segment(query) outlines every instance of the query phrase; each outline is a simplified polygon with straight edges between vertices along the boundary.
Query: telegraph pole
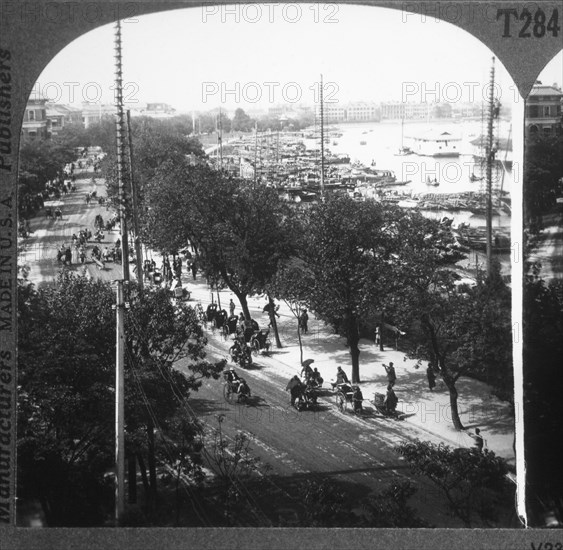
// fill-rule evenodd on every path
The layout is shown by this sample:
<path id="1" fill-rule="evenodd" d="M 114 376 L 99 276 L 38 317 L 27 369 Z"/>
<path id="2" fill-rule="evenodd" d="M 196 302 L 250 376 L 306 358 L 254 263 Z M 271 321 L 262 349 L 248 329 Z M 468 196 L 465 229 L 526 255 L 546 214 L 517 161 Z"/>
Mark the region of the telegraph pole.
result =
<path id="1" fill-rule="evenodd" d="M 492 273 L 492 169 L 495 155 L 495 151 L 493 145 L 494 100 L 494 78 L 495 74 L 494 65 L 495 59 L 493 56 L 490 74 L 490 81 L 487 129 L 486 156 L 486 244 L 487 266 L 487 275 L 490 277 Z"/>
<path id="2" fill-rule="evenodd" d="M 133 161 L 132 138 L 130 118 L 130 110 L 127 110 L 127 124 L 128 146 L 128 162 L 130 181 L 130 189 L 132 200 L 132 214 L 133 228 L 135 236 L 135 242 L 134 240 L 136 262 L 137 278 L 140 291 L 143 291 L 144 284 L 142 266 L 142 254 L 140 232 L 138 218 L 138 191 L 135 183 L 133 171 Z"/>
<path id="3" fill-rule="evenodd" d="M 123 285 L 129 281 L 129 258 L 127 224 L 125 213 L 126 200 L 125 195 L 125 181 L 127 177 L 125 119 L 123 106 L 122 77 L 121 25 L 118 19 L 115 28 L 115 65 L 116 105 L 117 109 L 116 124 L 117 150 L 117 174 L 119 189 L 119 213 L 122 254 L 122 280 L 116 280 L 116 377 L 115 400 L 115 453 L 116 467 L 115 500 L 115 519 L 118 526 L 123 515 L 125 499 L 124 489 L 125 471 L 124 404 L 124 370 L 125 348 L 124 313 L 125 306 Z"/>
<path id="4" fill-rule="evenodd" d="M 320 124 L 321 146 L 321 153 L 320 176 L 320 183 L 321 199 L 325 200 L 324 199 L 324 175 L 325 177 L 324 168 L 324 115 L 323 92 L 323 77 L 321 73 L 320 78 Z"/>

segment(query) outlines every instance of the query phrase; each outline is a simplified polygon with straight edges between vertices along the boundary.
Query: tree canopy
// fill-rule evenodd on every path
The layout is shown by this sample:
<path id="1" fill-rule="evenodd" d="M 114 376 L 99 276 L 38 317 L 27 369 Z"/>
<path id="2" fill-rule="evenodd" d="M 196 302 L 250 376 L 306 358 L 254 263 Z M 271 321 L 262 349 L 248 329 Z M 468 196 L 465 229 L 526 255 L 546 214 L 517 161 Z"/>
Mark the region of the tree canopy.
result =
<path id="1" fill-rule="evenodd" d="M 105 474 L 114 464 L 115 327 L 114 294 L 109 284 L 63 273 L 55 287 L 35 288 L 24 281 L 20 282 L 18 315 L 19 331 L 18 466 L 20 495 L 39 499 L 49 526 L 81 526 L 100 525 L 107 521 L 113 506 L 112 482 Z M 210 364 L 205 358 L 206 341 L 193 309 L 185 304 L 174 309 L 165 290 L 136 294 L 133 286 L 127 320 L 126 386 L 125 391 L 127 454 L 138 460 L 145 483 L 148 502 L 154 506 L 156 491 L 156 454 L 173 466 L 179 455 L 165 451 L 167 434 L 182 431 L 185 437 L 195 438 L 198 430 L 195 420 L 188 430 L 183 419 L 189 393 L 198 389 L 203 378 L 217 378 L 225 363 Z M 191 448 L 194 460 L 182 459 L 184 471 L 197 473 L 197 446 L 194 442 Z M 183 359 L 186 374 L 174 368 L 173 363 Z M 182 449 L 189 449 L 188 441 Z"/>

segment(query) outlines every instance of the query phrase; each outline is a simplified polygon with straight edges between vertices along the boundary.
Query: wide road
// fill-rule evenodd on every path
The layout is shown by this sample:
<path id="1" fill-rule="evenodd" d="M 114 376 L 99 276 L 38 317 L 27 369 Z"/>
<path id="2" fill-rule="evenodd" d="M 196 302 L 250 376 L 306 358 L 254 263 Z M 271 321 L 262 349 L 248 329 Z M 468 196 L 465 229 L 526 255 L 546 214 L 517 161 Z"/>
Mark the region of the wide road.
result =
<path id="1" fill-rule="evenodd" d="M 113 216 L 114 212 L 101 205 L 95 200 L 87 204 L 85 198 L 88 193 L 95 190 L 98 197 L 106 196 L 105 181 L 94 174 L 93 168 L 76 172 L 77 178 L 75 183 L 77 190 L 67 195 L 62 195 L 59 200 L 50 199 L 45 205 L 58 205 L 62 212 L 62 220 L 49 219 L 45 217 L 45 209 L 40 210 L 36 216 L 30 219 L 32 233 L 27 238 L 18 240 L 18 266 L 28 265 L 29 269 L 29 280 L 39 285 L 54 283 L 62 265 L 57 261 L 57 250 L 64 244 L 72 245 L 72 234 L 78 234 L 81 229 L 90 229 L 94 234 L 94 221 L 97 214 L 101 214 L 104 221 Z M 109 281 L 120 278 L 121 265 L 106 263 L 105 269 L 101 270 L 89 259 L 95 242 L 91 241 L 87 247 L 87 261 L 84 265 L 79 262 L 76 250 L 73 246 L 73 260 L 68 270 Z M 104 239 L 98 246 L 111 248 L 119 236 L 118 227 L 113 230 L 105 233 Z"/>
<path id="2" fill-rule="evenodd" d="M 280 515 L 291 515 L 291 499 L 285 498 L 287 488 L 295 489 L 309 479 L 321 480 L 328 478 L 339 488 L 360 498 L 372 491 L 380 491 L 395 481 L 408 479 L 420 488 L 409 503 L 416 508 L 422 518 L 437 526 L 452 527 L 462 525 L 445 513 L 443 496 L 427 481 L 412 475 L 407 465 L 392 448 L 408 437 L 413 438 L 412 427 L 403 422 L 374 416 L 372 408 L 368 405 L 362 418 L 336 410 L 333 394 L 327 389 L 323 390 L 318 411 L 297 411 L 289 405 L 289 393 L 284 390 L 288 380 L 273 373 L 277 362 L 276 355 L 283 357 L 283 349 L 272 353 L 270 357 L 258 356 L 252 368 L 245 370 L 237 368 L 237 372 L 247 380 L 252 392 L 252 397 L 247 405 L 226 402 L 223 396 L 224 380 L 206 381 L 198 392 L 192 394 L 189 401 L 194 412 L 211 427 L 217 426 L 216 415 L 226 415 L 221 429 L 232 439 L 239 430 L 252 434 L 251 452 L 273 468 L 268 478 L 271 482 L 271 494 L 252 495 L 258 503 L 263 497 L 267 509 L 279 507 Z M 228 344 L 209 333 L 208 359 L 215 360 L 226 357 Z M 419 437 L 426 439 L 429 434 L 419 433 Z M 269 366 L 267 377 L 263 371 L 265 366 Z M 176 368 L 183 369 L 181 362 Z"/>

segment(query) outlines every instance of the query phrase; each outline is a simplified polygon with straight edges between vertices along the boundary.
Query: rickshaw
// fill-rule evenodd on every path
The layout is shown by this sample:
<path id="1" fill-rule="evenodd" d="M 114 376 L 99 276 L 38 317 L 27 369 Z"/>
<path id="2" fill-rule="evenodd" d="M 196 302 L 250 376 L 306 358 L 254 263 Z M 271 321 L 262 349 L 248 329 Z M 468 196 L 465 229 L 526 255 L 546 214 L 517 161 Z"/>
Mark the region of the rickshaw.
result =
<path id="1" fill-rule="evenodd" d="M 251 349 L 246 343 L 243 338 L 237 337 L 233 344 L 229 349 L 229 355 L 232 362 L 237 363 L 242 367 L 245 368 L 248 366 L 252 365 L 252 360 Z"/>
<path id="2" fill-rule="evenodd" d="M 318 397 L 319 393 L 317 389 L 311 384 L 302 384 L 303 389 L 302 392 L 299 396 L 297 402 L 297 409 L 300 411 L 305 409 L 310 410 L 315 410 L 318 406 Z"/>
<path id="3" fill-rule="evenodd" d="M 206 313 L 206 322 L 212 324 L 215 316 L 217 312 L 218 306 L 216 303 L 211 303 L 207 306 Z"/>
<path id="4" fill-rule="evenodd" d="M 271 346 L 271 341 L 269 338 L 269 329 L 262 329 L 253 332 L 249 344 L 252 351 L 256 356 L 260 351 L 268 353 Z"/>
<path id="5" fill-rule="evenodd" d="M 237 395 L 237 402 L 247 401 L 251 394 L 250 389 L 244 378 L 239 378 L 235 381 L 230 381 L 228 372 L 224 372 L 223 376 L 225 380 L 225 383 L 223 391 L 224 397 L 227 402 L 232 402 Z"/>
<path id="6" fill-rule="evenodd" d="M 223 328 L 226 323 L 228 315 L 225 309 L 220 309 L 222 310 L 217 311 L 213 319 L 212 326 L 213 330 L 218 329 L 222 331 Z"/>
<path id="7" fill-rule="evenodd" d="M 227 339 L 230 334 L 236 334 L 238 325 L 238 316 L 232 314 L 227 320 L 223 326 L 222 334 L 224 339 Z"/>
<path id="8" fill-rule="evenodd" d="M 374 395 L 374 400 L 373 402 L 377 413 L 385 417 L 392 418 L 398 420 L 403 420 L 404 416 L 402 413 L 397 412 L 396 407 L 397 409 L 398 399 L 394 393 L 393 394 L 395 397 L 393 402 L 387 402 L 385 393 L 375 392 Z"/>
<path id="9" fill-rule="evenodd" d="M 346 383 L 341 383 L 335 385 L 335 399 L 337 407 L 343 413 L 349 410 L 357 414 L 362 411 L 362 404 L 363 398 L 356 397 L 356 392 L 354 391 L 354 387 Z"/>

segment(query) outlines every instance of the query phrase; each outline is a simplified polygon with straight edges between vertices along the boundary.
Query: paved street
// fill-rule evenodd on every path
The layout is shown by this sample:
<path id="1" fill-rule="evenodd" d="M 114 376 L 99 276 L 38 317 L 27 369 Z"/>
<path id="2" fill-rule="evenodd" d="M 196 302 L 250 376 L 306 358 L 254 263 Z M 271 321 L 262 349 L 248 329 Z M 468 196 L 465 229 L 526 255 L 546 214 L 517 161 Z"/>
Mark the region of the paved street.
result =
<path id="1" fill-rule="evenodd" d="M 18 262 L 20 266 L 27 265 L 30 269 L 29 279 L 40 284 L 48 284 L 54 282 L 61 267 L 57 259 L 57 250 L 64 244 L 72 245 L 72 235 L 87 227 L 94 234 L 94 220 L 97 214 L 101 214 L 104 222 L 114 214 L 104 206 L 100 206 L 95 199 L 87 206 L 85 198 L 88 192 L 96 190 L 98 197 L 107 195 L 103 178 L 95 177 L 96 183 L 92 184 L 93 171 L 91 167 L 88 171 L 78 172 L 76 183 L 77 190 L 67 195 L 62 195 L 59 201 L 48 201 L 47 205 L 55 202 L 61 206 L 62 220 L 49 219 L 45 217 L 45 209 L 40 210 L 36 216 L 30 220 L 32 234 L 25 239 L 20 239 Z M 85 264 L 80 264 L 76 249 L 71 246 L 73 253 L 72 265 L 69 270 L 106 280 L 114 280 L 120 278 L 120 265 L 106 262 L 106 268 L 101 270 L 91 261 L 90 256 L 95 242 L 89 241 L 87 248 L 87 260 Z M 111 248 L 119 235 L 118 229 L 105 233 L 104 239 L 98 246 Z"/>

